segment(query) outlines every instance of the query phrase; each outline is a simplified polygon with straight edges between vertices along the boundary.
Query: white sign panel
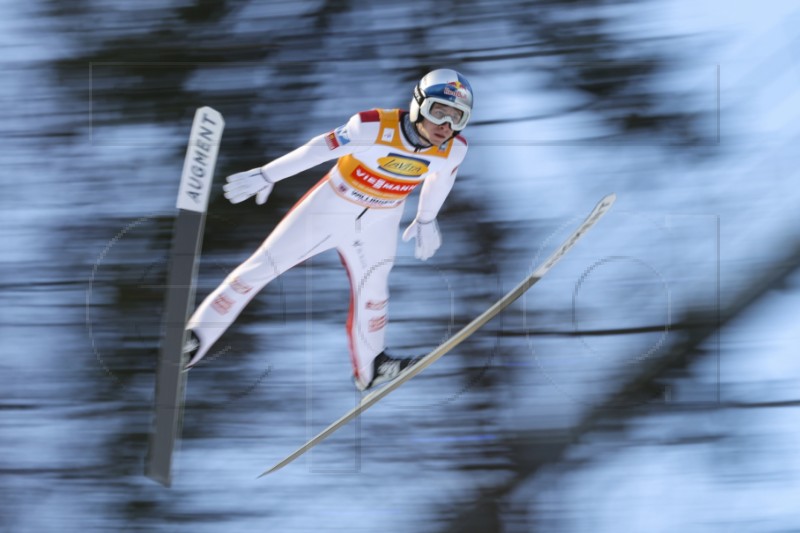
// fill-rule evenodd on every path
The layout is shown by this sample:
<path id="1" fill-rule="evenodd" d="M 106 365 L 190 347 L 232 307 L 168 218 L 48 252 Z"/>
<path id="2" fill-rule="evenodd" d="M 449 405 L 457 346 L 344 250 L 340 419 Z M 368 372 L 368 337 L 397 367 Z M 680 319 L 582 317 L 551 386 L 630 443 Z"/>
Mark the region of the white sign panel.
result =
<path id="1" fill-rule="evenodd" d="M 197 110 L 194 118 L 182 173 L 177 203 L 177 208 L 199 212 L 205 212 L 207 208 L 216 160 L 224 127 L 224 119 L 220 113 L 209 107 L 202 107 Z"/>

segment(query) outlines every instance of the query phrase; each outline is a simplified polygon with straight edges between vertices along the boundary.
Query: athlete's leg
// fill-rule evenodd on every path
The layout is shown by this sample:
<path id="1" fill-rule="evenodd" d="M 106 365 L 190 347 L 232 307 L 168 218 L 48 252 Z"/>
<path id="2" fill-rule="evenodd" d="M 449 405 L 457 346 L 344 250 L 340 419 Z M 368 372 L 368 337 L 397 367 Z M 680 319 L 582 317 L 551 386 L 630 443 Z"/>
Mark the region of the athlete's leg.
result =
<path id="1" fill-rule="evenodd" d="M 385 349 L 385 334 L 388 321 L 388 302 L 389 298 L 388 279 L 396 254 L 398 226 L 402 215 L 402 206 L 387 210 L 369 210 L 355 222 L 352 234 L 338 243 L 337 247 L 350 279 L 351 297 L 347 325 L 348 340 L 355 377 L 364 384 L 369 383 L 372 378 L 372 360 Z"/>
<path id="2" fill-rule="evenodd" d="M 310 257 L 335 246 L 332 227 L 324 221 L 324 214 L 328 209 L 330 194 L 326 194 L 329 188 L 324 179 L 284 217 L 255 253 L 228 275 L 225 279 L 198 307 L 186 325 L 193 330 L 200 340 L 200 345 L 188 365 L 193 366 L 202 358 L 258 292 L 268 283 L 287 270 Z"/>

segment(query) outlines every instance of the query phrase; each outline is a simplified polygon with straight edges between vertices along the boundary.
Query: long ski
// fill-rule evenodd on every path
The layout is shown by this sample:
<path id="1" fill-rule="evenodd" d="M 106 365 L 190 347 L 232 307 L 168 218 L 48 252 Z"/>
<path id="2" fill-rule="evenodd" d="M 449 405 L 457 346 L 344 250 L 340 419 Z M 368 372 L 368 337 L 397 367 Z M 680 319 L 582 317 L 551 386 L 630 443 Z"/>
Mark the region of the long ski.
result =
<path id="1" fill-rule="evenodd" d="M 178 212 L 174 228 L 170 255 L 163 320 L 163 328 L 157 371 L 153 423 L 150 433 L 145 475 L 166 486 L 171 486 L 173 456 L 180 439 L 186 379 L 186 374 L 182 372 L 182 350 L 185 340 L 185 325 L 190 312 L 194 305 L 195 283 L 215 165 L 225 124 L 223 117 L 218 111 L 205 106 L 196 110 L 191 130 L 178 191 L 177 205 Z"/>
<path id="2" fill-rule="evenodd" d="M 579 227 L 566 239 L 564 243 L 535 270 L 513 289 L 457 333 L 402 373 L 394 380 L 380 388 L 364 396 L 359 404 L 343 416 L 284 459 L 258 476 L 259 478 L 276 471 L 287 465 L 321 442 L 340 428 L 409 380 L 418 374 L 472 335 L 490 320 L 516 300 L 545 275 L 611 207 L 616 199 L 616 195 L 612 193 L 603 198 Z"/>

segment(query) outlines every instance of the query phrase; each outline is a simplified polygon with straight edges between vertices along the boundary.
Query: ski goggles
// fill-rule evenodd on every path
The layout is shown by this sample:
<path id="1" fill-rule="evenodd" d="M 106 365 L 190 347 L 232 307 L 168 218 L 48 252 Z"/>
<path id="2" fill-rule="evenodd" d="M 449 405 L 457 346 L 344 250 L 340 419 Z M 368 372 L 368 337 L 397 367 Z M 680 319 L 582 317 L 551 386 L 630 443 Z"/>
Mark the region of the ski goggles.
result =
<path id="1" fill-rule="evenodd" d="M 430 96 L 426 97 L 420 109 L 421 115 L 434 124 L 439 125 L 449 122 L 453 130 L 461 130 L 466 126 L 470 116 L 470 111 L 468 107 L 454 102 Z M 433 109 L 435 104 L 441 104 L 434 109 Z"/>

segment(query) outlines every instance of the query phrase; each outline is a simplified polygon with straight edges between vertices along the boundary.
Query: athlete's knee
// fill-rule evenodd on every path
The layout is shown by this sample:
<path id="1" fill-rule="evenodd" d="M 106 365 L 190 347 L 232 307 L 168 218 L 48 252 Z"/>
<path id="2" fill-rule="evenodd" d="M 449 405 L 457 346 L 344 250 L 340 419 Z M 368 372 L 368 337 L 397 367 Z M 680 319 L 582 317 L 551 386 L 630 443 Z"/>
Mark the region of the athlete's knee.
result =
<path id="1" fill-rule="evenodd" d="M 356 298 L 367 310 L 374 310 L 377 308 L 383 309 L 388 303 L 390 295 L 387 279 L 364 280 L 372 282 L 362 283 L 357 292 Z"/>
<path id="2" fill-rule="evenodd" d="M 241 294 L 245 294 L 253 290 L 257 291 L 261 289 L 268 283 L 277 277 L 280 273 L 277 266 L 274 261 L 270 261 L 269 255 L 261 254 L 257 252 L 246 261 L 240 265 L 226 277 L 225 281 L 232 289 Z"/>

